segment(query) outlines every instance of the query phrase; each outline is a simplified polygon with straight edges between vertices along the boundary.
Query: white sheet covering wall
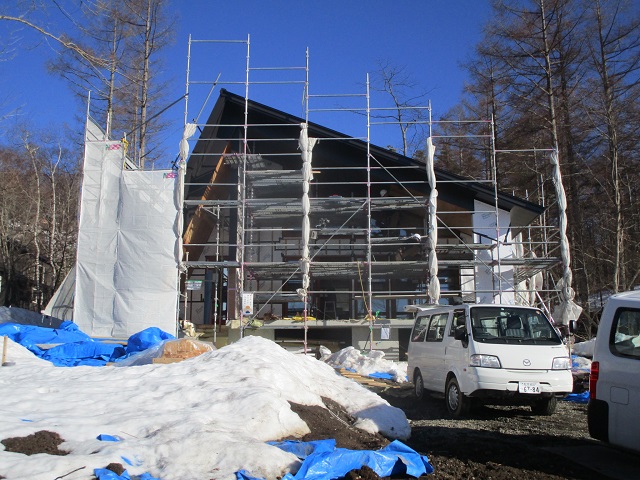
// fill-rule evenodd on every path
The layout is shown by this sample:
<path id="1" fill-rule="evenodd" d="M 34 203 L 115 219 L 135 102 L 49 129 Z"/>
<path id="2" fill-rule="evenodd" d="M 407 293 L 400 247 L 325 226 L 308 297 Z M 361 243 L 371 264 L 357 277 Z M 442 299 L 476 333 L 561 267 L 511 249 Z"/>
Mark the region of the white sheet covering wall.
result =
<path id="1" fill-rule="evenodd" d="M 43 314 L 63 320 L 72 320 L 73 318 L 74 299 L 75 287 L 75 264 L 74 267 L 70 269 L 65 278 L 52 297 L 45 308 Z"/>
<path id="2" fill-rule="evenodd" d="M 496 234 L 499 230 L 501 243 L 499 250 L 479 250 L 477 257 L 485 263 L 476 266 L 476 303 L 492 303 L 515 304 L 514 279 L 513 266 L 505 265 L 498 266 L 492 264 L 500 255 L 501 260 L 514 256 L 514 247 L 509 244 L 512 239 L 510 233 L 510 213 L 504 210 L 498 210 L 499 222 L 499 229 L 496 220 L 495 207 L 475 199 L 474 203 L 473 226 L 475 236 L 474 243 L 487 244 L 494 244 L 496 240 Z M 502 289 L 502 294 L 494 293 Z"/>
<path id="3" fill-rule="evenodd" d="M 428 205 L 429 218 L 428 241 L 429 252 L 428 256 L 429 274 L 427 293 L 430 304 L 438 304 L 440 297 L 440 284 L 438 274 L 437 243 L 438 239 L 437 223 L 437 199 L 438 195 L 434 165 L 434 161 L 435 147 L 432 142 L 432 138 L 428 137 L 426 142 L 427 146 L 427 155 L 426 168 L 430 190 Z"/>
<path id="4" fill-rule="evenodd" d="M 154 325 L 169 333 L 176 334 L 177 284 L 178 201 L 176 197 L 177 173 L 173 171 L 139 171 L 123 170 L 123 152 L 121 142 L 101 140 L 98 127 L 90 121 L 87 130 L 78 242 L 74 320 L 83 332 L 93 336 L 123 338 Z"/>
<path id="5" fill-rule="evenodd" d="M 309 187 L 310 183 L 313 179 L 312 166 L 312 151 L 318 139 L 308 137 L 308 124 L 304 123 L 301 126 L 301 131 L 299 139 L 299 147 L 303 161 L 302 170 L 303 181 L 302 186 L 303 191 L 302 200 L 302 208 L 303 212 L 302 225 L 302 240 L 303 244 L 302 248 L 301 269 L 303 275 L 302 288 L 306 297 L 310 283 L 310 257 L 309 248 L 310 228 L 309 211 L 310 213 Z"/>

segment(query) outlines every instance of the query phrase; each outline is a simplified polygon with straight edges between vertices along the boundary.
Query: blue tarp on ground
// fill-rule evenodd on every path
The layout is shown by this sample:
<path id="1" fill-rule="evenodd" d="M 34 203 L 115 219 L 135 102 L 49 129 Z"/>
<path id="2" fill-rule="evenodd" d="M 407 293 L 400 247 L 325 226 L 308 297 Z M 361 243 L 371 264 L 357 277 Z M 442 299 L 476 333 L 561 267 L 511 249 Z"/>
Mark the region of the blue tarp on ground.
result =
<path id="1" fill-rule="evenodd" d="M 27 348 L 37 356 L 51 362 L 56 366 L 77 366 L 81 365 L 98 366 L 104 365 L 108 362 L 113 362 L 153 346 L 165 340 L 175 338 L 174 336 L 163 331 L 156 327 L 148 328 L 131 336 L 128 340 L 126 349 L 121 344 L 97 341 L 80 331 L 75 323 L 65 320 L 58 329 L 12 323 L 0 323 L 0 336 L 6 335 L 13 341 Z M 55 344 L 53 348 L 45 349 L 37 346 Z"/>
<path id="2" fill-rule="evenodd" d="M 104 365 L 108 362 L 112 362 L 125 355 L 125 349 L 122 345 L 110 343 L 104 343 L 90 340 L 90 341 L 63 344 L 52 348 L 43 352 L 41 358 L 50 361 L 57 366 L 75 366 L 82 365 L 99 366 Z"/>
<path id="3" fill-rule="evenodd" d="M 350 450 L 342 448 L 335 448 L 335 440 L 329 439 L 311 442 L 286 441 L 272 444 L 286 451 L 296 454 L 303 462 L 299 470 L 295 475 L 290 474 L 284 475 L 283 480 L 329 480 L 343 477 L 350 471 L 361 468 L 366 465 L 376 472 L 380 477 L 387 477 L 393 475 L 409 475 L 416 478 L 434 471 L 427 457 L 419 454 L 409 447 L 397 440 L 378 451 L 364 450 Z M 243 470 L 236 473 L 237 480 L 257 480 L 250 473 Z"/>
<path id="4" fill-rule="evenodd" d="M 588 391 L 584 391 L 586 392 L 578 393 L 573 393 L 568 395 L 563 399 L 566 401 L 570 401 L 576 403 L 588 403 L 589 399 L 590 396 Z"/>
<path id="5" fill-rule="evenodd" d="M 172 335 L 167 333 L 156 327 L 150 327 L 131 336 L 127 343 L 126 354 L 131 354 L 145 350 L 165 340 L 174 339 L 176 338 Z"/>
<path id="6" fill-rule="evenodd" d="M 120 476 L 111 470 L 104 468 L 99 469 L 94 469 L 94 476 L 99 480 L 131 480 L 131 476 L 129 474 L 126 469 Z M 142 473 L 144 474 L 134 476 L 137 480 L 161 480 L 156 477 L 151 476 L 149 473 Z"/>
<path id="7" fill-rule="evenodd" d="M 57 344 L 78 342 L 92 340 L 89 336 L 79 330 L 76 324 L 69 321 L 65 321 L 57 328 L 51 328 L 13 323 L 6 323 L 0 324 L 0 336 L 7 335 L 11 340 L 24 346 L 29 349 L 37 344 Z"/>

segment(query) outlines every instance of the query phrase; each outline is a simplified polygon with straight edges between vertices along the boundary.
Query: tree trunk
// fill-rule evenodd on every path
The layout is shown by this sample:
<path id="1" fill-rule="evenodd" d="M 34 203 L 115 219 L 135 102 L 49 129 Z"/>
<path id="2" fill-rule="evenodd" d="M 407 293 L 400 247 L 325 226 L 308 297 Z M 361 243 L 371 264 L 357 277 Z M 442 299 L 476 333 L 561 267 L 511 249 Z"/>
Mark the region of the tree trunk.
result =
<path id="1" fill-rule="evenodd" d="M 144 60 L 141 89 L 140 117 L 139 148 L 140 167 L 144 170 L 145 166 L 146 133 L 147 129 L 146 123 L 147 115 L 147 106 L 149 83 L 149 79 L 150 57 L 152 49 L 153 40 L 152 19 L 152 0 L 147 0 L 147 8 L 145 22 Z"/>

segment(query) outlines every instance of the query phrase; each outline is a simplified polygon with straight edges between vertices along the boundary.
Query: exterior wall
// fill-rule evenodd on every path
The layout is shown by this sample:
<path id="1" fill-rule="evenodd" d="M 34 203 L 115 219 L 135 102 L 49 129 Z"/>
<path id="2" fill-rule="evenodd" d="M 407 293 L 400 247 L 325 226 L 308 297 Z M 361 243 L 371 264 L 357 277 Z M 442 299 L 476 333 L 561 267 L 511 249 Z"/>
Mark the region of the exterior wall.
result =
<path id="1" fill-rule="evenodd" d="M 384 351 L 386 359 L 398 361 L 399 357 L 399 328 L 396 326 L 390 326 L 390 322 L 377 322 L 373 330 L 373 345 L 369 342 L 370 328 L 365 326 L 361 327 L 352 327 L 352 345 L 357 349 L 363 352 L 368 352 L 373 348 L 374 351 Z M 383 325 L 389 328 L 389 339 L 381 339 Z"/>
<path id="2" fill-rule="evenodd" d="M 483 250 L 478 253 L 478 258 L 483 260 L 485 264 L 476 266 L 476 303 L 492 303 L 515 304 L 515 298 L 513 282 L 514 276 L 513 266 L 490 266 L 499 258 L 503 260 L 514 256 L 514 248 L 511 244 L 510 221 L 510 213 L 503 210 L 498 210 L 499 227 L 496 222 L 495 207 L 476 200 L 474 204 L 473 224 L 475 243 L 486 244 L 494 244 L 498 227 L 501 243 L 500 249 Z M 502 295 L 496 292 L 502 289 Z"/>

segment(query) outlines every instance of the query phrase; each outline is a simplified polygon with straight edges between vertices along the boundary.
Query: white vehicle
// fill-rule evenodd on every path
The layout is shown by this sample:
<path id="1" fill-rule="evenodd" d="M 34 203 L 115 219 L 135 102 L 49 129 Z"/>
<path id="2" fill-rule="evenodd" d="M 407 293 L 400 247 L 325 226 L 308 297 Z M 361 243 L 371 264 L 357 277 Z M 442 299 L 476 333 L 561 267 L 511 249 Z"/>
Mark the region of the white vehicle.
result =
<path id="1" fill-rule="evenodd" d="M 588 407 L 588 428 L 592 437 L 614 445 L 640 452 L 640 290 L 613 295 L 608 300 L 601 317 L 596 338 L 590 380 L 590 397 Z"/>
<path id="2" fill-rule="evenodd" d="M 529 404 L 535 414 L 550 415 L 556 410 L 557 398 L 572 392 L 573 386 L 569 353 L 558 332 L 542 312 L 535 308 L 505 305 L 477 305 L 450 306 L 413 306 L 409 308 L 417 313 L 408 348 L 408 376 L 413 380 L 416 397 L 422 398 L 426 390 L 444 394 L 447 410 L 455 417 L 468 413 L 472 402 L 478 400 L 486 403 Z"/>

